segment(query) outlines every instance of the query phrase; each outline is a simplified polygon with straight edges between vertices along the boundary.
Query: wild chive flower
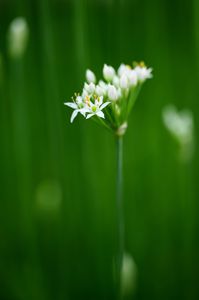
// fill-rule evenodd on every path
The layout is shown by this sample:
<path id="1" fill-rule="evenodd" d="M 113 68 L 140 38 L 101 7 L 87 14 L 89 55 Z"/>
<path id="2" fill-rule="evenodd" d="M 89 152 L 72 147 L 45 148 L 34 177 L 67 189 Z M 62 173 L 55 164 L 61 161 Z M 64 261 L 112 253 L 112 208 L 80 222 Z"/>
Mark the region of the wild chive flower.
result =
<path id="1" fill-rule="evenodd" d="M 86 82 L 84 83 L 82 92 L 75 95 L 73 102 L 67 102 L 64 104 L 75 110 L 73 111 L 71 118 L 71 123 L 79 113 L 87 119 L 92 118 L 99 123 L 119 135 L 123 135 L 127 127 L 127 122 L 129 114 L 134 104 L 140 88 L 144 81 L 152 77 L 152 69 L 145 66 L 143 62 L 131 67 L 130 65 L 121 64 L 117 71 L 112 66 L 104 64 L 102 72 L 104 79 L 97 82 L 95 74 L 89 69 L 86 70 Z"/>
<path id="2" fill-rule="evenodd" d="M 105 64 L 102 71 L 104 79 L 97 82 L 95 74 L 89 70 L 86 71 L 86 82 L 84 83 L 82 92 L 74 95 L 73 102 L 66 102 L 65 104 L 74 110 L 71 117 L 71 123 L 79 113 L 87 119 L 91 118 L 101 125 L 102 125 L 116 135 L 117 171 L 116 197 L 118 220 L 118 253 L 116 261 L 117 282 L 118 294 L 118 299 L 122 299 L 122 295 L 127 295 L 132 289 L 131 281 L 133 281 L 135 276 L 134 263 L 131 257 L 124 255 L 124 232 L 122 188 L 123 182 L 122 168 L 123 162 L 123 136 L 125 133 L 128 126 L 127 120 L 132 109 L 140 89 L 144 81 L 152 77 L 152 69 L 148 69 L 142 62 L 133 67 L 127 65 L 121 64 L 117 72 L 113 67 Z"/>
<path id="3" fill-rule="evenodd" d="M 87 111 L 85 112 L 89 112 L 88 113 L 86 117 L 88 120 L 91 117 L 96 115 L 97 116 L 101 118 L 105 118 L 104 115 L 104 113 L 102 111 L 106 106 L 110 104 L 110 102 L 107 102 L 103 103 L 103 96 L 99 97 L 96 97 L 93 104 L 92 100 L 91 102 L 90 100 L 87 105 Z"/>

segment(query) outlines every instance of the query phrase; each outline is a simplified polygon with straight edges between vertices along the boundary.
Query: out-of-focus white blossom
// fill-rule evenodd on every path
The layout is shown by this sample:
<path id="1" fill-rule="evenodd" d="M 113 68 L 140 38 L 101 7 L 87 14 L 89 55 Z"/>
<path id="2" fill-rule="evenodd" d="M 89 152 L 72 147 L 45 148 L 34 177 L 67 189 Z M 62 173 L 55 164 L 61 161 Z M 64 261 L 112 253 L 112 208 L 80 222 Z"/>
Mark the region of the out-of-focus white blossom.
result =
<path id="1" fill-rule="evenodd" d="M 122 269 L 121 274 L 121 284 L 122 292 L 123 296 L 127 296 L 132 295 L 135 290 L 136 286 L 137 274 L 137 268 L 132 256 L 129 254 L 125 253 L 123 257 Z"/>
<path id="2" fill-rule="evenodd" d="M 20 58 L 24 55 L 27 45 L 29 33 L 29 30 L 28 25 L 26 19 L 22 17 L 18 17 L 12 21 L 9 27 L 8 34 L 8 50 L 11 57 L 16 58 Z"/>
<path id="3" fill-rule="evenodd" d="M 181 154 L 181 158 L 184 160 L 190 160 L 193 154 L 194 142 L 194 121 L 192 111 L 188 110 L 177 111 L 176 107 L 172 105 L 169 105 L 163 109 L 163 121 L 165 126 L 174 138 L 176 139 L 180 146 Z"/>

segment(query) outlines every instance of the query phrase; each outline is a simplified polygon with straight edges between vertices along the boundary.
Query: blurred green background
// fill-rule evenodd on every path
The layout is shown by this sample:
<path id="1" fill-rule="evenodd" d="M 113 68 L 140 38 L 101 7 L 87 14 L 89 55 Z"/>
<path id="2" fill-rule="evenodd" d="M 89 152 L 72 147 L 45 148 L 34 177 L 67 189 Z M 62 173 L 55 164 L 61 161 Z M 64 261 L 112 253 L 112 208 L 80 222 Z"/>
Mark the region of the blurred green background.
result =
<path id="1" fill-rule="evenodd" d="M 193 111 L 195 122 L 195 137 L 197 142 L 198 133 L 199 93 L 199 2 L 195 0 L 19 0 L 0 0 L 0 50 L 1 54 L 0 71 L 0 200 L 0 300 L 7 300 L 68 300 L 107 300 L 116 299 L 113 272 L 113 257 L 117 250 L 117 237 L 115 191 L 115 157 L 114 138 L 104 130 L 78 116 L 73 125 L 69 123 L 71 110 L 64 107 L 63 102 L 69 101 L 74 92 L 81 90 L 86 68 L 91 68 L 99 78 L 104 63 L 118 67 L 121 62 L 129 64 L 135 60 L 143 60 L 154 69 L 154 79 L 147 82 L 143 88 L 130 119 L 124 143 L 124 157 L 125 197 L 124 204 L 126 232 L 125 240 L 126 250 L 134 259 L 137 270 L 137 282 L 134 294 L 127 295 L 126 299 L 146 300 L 199 299 L 199 249 L 198 188 L 199 164 L 197 143 L 193 160 L 186 164 L 179 161 L 177 145 L 164 127 L 162 120 L 162 108 L 169 103 L 174 103 L 179 109 L 188 108 Z M 26 17 L 29 28 L 28 48 L 21 59 L 13 59 L 7 53 L 7 33 L 11 21 L 18 16 Z"/>

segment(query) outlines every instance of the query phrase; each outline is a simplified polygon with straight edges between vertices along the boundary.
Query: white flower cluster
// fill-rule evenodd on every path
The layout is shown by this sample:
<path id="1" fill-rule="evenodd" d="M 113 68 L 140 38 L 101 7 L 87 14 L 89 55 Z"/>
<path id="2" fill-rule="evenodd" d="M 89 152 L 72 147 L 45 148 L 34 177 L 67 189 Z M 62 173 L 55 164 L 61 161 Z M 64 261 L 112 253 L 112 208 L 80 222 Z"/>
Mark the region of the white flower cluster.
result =
<path id="1" fill-rule="evenodd" d="M 145 66 L 144 63 L 140 63 L 133 68 L 127 65 L 121 64 L 117 71 L 111 66 L 105 64 L 103 68 L 103 79 L 97 82 L 95 74 L 89 69 L 86 72 L 86 81 L 84 84 L 82 94 L 75 94 L 73 101 L 64 103 L 66 105 L 74 109 L 71 118 L 71 123 L 77 115 L 79 113 L 87 119 L 96 116 L 99 118 L 106 119 L 102 122 L 106 123 L 106 127 L 114 128 L 118 128 L 121 124 L 125 122 L 127 118 L 128 106 L 130 106 L 131 99 L 137 88 L 147 79 L 152 78 L 152 69 Z"/>

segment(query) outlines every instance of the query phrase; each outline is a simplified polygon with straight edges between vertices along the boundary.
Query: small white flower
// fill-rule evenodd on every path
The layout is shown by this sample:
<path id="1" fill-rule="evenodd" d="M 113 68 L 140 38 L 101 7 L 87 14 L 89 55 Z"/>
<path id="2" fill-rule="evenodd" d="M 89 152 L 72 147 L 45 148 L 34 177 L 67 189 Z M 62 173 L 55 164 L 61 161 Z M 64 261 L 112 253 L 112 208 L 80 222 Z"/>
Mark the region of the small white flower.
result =
<path id="1" fill-rule="evenodd" d="M 89 93 L 87 94 L 91 94 L 95 92 L 95 84 L 92 82 L 88 84 L 86 82 L 84 85 L 84 89 Z"/>
<path id="2" fill-rule="evenodd" d="M 134 69 L 137 75 L 138 79 L 140 82 L 144 82 L 147 78 L 148 79 L 152 78 L 152 69 L 150 68 L 148 68 L 144 66 L 136 66 L 138 67 L 134 67 L 136 68 Z"/>
<path id="3" fill-rule="evenodd" d="M 103 68 L 103 75 L 105 79 L 109 82 L 112 81 L 115 75 L 115 71 L 113 67 L 111 66 L 109 66 L 105 64 Z"/>
<path id="4" fill-rule="evenodd" d="M 77 96 L 76 101 L 77 102 L 65 102 L 64 105 L 65 105 L 73 109 L 74 109 L 74 110 L 71 116 L 70 122 L 72 123 L 76 117 L 78 113 L 82 114 L 85 117 L 87 110 L 87 109 L 83 101 L 81 96 Z"/>
<path id="5" fill-rule="evenodd" d="M 119 96 L 118 93 L 118 92 L 114 85 L 109 85 L 108 88 L 108 98 L 112 101 L 117 101 Z"/>
<path id="6" fill-rule="evenodd" d="M 128 89 L 128 86 L 129 84 L 127 75 L 125 73 L 121 76 L 120 81 L 120 87 L 123 89 Z"/>
<path id="7" fill-rule="evenodd" d="M 88 83 L 95 83 L 96 81 L 96 76 L 95 75 L 91 70 L 87 69 L 86 72 L 86 79 Z"/>
<path id="8" fill-rule="evenodd" d="M 107 102 L 103 103 L 103 97 L 98 97 L 95 101 L 95 103 L 92 103 L 91 100 L 87 106 L 87 113 L 88 113 L 86 117 L 86 119 L 88 119 L 95 115 L 101 118 L 105 118 L 104 113 L 102 111 L 106 106 L 110 104 L 110 102 Z"/>

